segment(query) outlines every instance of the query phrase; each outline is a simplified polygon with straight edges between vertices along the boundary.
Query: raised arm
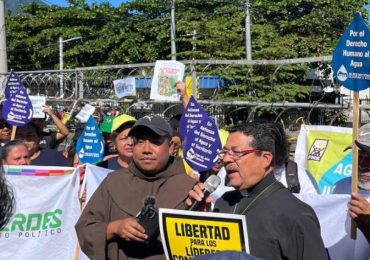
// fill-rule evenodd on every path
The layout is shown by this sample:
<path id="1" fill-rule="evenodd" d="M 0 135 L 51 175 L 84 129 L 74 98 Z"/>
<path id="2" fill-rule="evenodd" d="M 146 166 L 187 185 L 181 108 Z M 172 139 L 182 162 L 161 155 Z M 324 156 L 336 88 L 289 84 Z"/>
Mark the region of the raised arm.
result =
<path id="1" fill-rule="evenodd" d="M 54 123 L 57 127 L 58 128 L 58 132 L 56 136 L 56 140 L 59 141 L 67 137 L 69 133 L 69 131 L 68 129 L 58 117 L 53 113 L 51 108 L 48 106 L 44 106 L 43 111 L 45 113 L 49 115 L 52 119 Z"/>
<path id="2" fill-rule="evenodd" d="M 184 108 L 186 108 L 188 104 L 190 99 L 186 92 L 186 87 L 184 82 L 180 81 L 179 80 L 176 84 L 176 86 L 180 94 L 181 98 Z"/>

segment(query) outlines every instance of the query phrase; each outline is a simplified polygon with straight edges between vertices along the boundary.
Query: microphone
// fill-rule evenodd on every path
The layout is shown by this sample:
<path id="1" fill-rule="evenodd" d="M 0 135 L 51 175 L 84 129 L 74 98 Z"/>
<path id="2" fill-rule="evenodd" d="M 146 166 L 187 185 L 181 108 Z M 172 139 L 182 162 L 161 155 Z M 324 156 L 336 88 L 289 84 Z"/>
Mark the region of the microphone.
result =
<path id="1" fill-rule="evenodd" d="M 213 192 L 215 191 L 220 184 L 221 182 L 221 178 L 216 175 L 212 175 L 208 177 L 204 183 L 205 187 L 204 191 L 203 192 L 204 198 L 203 196 L 203 201 Z M 196 201 L 194 201 L 190 208 L 188 210 L 192 211 L 196 211 L 199 207 L 202 202 Z"/>
<path id="2" fill-rule="evenodd" d="M 147 196 L 144 200 L 144 206 L 145 206 L 149 205 L 154 206 L 156 202 L 156 198 L 153 196 Z"/>

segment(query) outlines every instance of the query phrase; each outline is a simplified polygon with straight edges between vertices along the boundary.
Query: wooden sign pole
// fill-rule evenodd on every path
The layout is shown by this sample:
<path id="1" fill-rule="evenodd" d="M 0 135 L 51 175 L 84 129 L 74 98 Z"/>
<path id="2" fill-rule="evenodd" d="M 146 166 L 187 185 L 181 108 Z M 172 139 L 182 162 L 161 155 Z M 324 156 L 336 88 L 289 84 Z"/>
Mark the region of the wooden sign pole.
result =
<path id="1" fill-rule="evenodd" d="M 11 139 L 9 140 L 13 141 L 15 139 L 16 131 L 17 127 L 16 126 L 12 126 Z"/>
<path id="2" fill-rule="evenodd" d="M 359 134 L 359 92 L 354 90 L 353 95 L 353 127 L 352 144 L 353 154 L 352 175 L 352 192 L 358 192 L 358 149 L 355 143 L 355 140 L 358 140 Z M 357 226 L 356 222 L 352 219 L 351 220 L 351 239 L 352 239 L 356 240 L 357 236 Z"/>

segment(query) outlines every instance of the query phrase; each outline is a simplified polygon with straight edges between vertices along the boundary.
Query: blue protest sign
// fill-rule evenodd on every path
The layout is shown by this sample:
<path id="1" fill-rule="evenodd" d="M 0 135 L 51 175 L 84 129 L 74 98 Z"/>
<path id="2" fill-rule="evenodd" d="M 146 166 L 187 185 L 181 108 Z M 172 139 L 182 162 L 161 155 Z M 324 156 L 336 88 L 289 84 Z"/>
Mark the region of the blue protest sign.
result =
<path id="1" fill-rule="evenodd" d="M 339 82 L 348 89 L 355 91 L 363 90 L 369 87 L 370 83 L 370 36 L 369 31 L 364 21 L 358 12 L 355 17 L 339 41 L 333 55 L 333 67 L 334 75 L 336 75 Z"/>
<path id="2" fill-rule="evenodd" d="M 217 151 L 222 148 L 221 142 L 216 124 L 212 118 L 208 117 L 194 128 L 190 129 L 185 138 L 184 143 L 184 158 L 189 165 L 194 169 L 200 172 L 205 171 L 210 169 L 214 166 L 218 159 Z"/>
<path id="3" fill-rule="evenodd" d="M 77 141 L 77 145 L 76 150 L 79 158 L 82 163 L 95 163 L 100 161 L 103 159 L 104 147 L 104 142 L 98 126 L 93 117 L 90 116 L 83 132 Z"/>
<path id="4" fill-rule="evenodd" d="M 202 108 L 195 98 L 192 96 L 190 99 L 188 104 L 180 120 L 180 132 L 182 137 L 185 138 L 186 135 L 189 130 L 195 127 L 201 123 L 204 119 L 208 117 L 206 113 Z"/>
<path id="5" fill-rule="evenodd" d="M 23 85 L 20 79 L 15 72 L 11 72 L 7 81 L 5 88 L 5 95 L 6 99 L 9 99 L 10 96 L 15 94 L 22 85 L 23 87 Z"/>
<path id="6" fill-rule="evenodd" d="M 25 89 L 21 83 L 16 93 L 12 94 L 4 103 L 2 111 L 2 116 L 10 125 L 15 126 L 22 126 L 28 123 L 32 118 L 33 110 L 32 103 Z"/>

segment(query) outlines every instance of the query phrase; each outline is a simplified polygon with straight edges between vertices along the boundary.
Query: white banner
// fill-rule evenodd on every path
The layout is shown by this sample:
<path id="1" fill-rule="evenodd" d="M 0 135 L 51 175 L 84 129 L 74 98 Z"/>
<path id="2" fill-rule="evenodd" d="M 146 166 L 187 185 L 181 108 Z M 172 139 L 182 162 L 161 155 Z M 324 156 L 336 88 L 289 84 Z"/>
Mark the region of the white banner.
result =
<path id="1" fill-rule="evenodd" d="M 356 241 L 350 238 L 350 217 L 348 214 L 348 203 L 350 199 L 350 195 L 336 195 L 300 194 L 294 194 L 300 199 L 311 206 L 317 215 L 320 223 L 321 233 L 325 247 L 327 247 L 330 255 L 330 259 L 337 260 L 354 260 L 361 259 L 365 260 L 370 259 L 370 247 L 366 239 L 360 231 L 357 232 L 358 237 Z"/>
<path id="2" fill-rule="evenodd" d="M 85 204 L 87 204 L 93 194 L 100 184 L 106 177 L 110 172 L 113 172 L 113 170 L 100 167 L 88 163 L 86 164 L 85 175 L 84 180 L 82 185 L 84 189 L 81 189 L 80 196 L 81 198 L 82 196 L 84 191 L 85 188 L 86 190 L 86 197 Z M 89 258 L 81 251 L 80 250 L 79 260 L 88 260 Z"/>
<path id="3" fill-rule="evenodd" d="M 24 166 L 22 167 L 16 166 L 6 167 L 7 179 L 14 191 L 16 204 L 16 211 L 12 218 L 5 228 L 0 233 L 0 259 L 42 259 L 74 259 L 77 245 L 77 238 L 74 226 L 80 215 L 80 205 L 78 199 L 79 178 L 74 168 L 58 167 Z"/>
<path id="4" fill-rule="evenodd" d="M 90 164 L 86 164 L 86 170 L 85 175 L 84 182 L 83 186 L 86 187 L 86 204 L 100 184 L 110 172 L 113 172 L 113 170 L 100 167 Z"/>

